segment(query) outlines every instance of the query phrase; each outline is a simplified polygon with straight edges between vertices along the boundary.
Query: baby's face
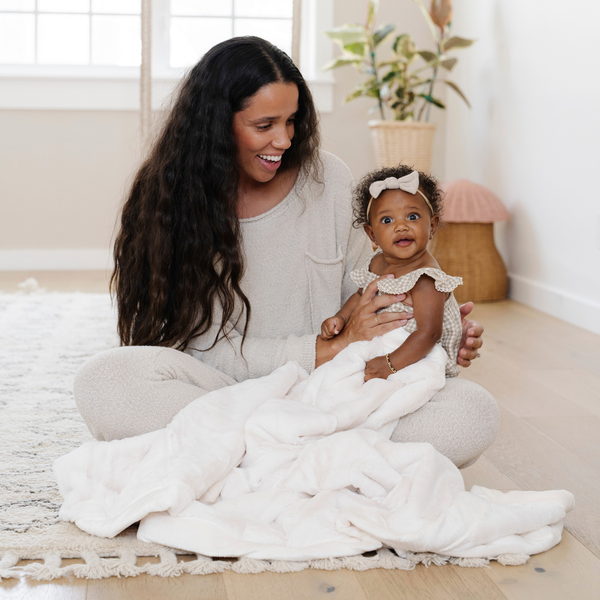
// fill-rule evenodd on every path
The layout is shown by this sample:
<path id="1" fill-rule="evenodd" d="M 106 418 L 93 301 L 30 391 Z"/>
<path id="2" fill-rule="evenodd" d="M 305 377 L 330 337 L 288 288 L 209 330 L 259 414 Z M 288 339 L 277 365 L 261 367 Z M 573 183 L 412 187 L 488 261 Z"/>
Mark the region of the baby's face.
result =
<path id="1" fill-rule="evenodd" d="M 386 190 L 376 199 L 372 203 L 369 216 L 370 224 L 365 226 L 365 230 L 374 243 L 378 245 L 386 256 L 402 259 L 409 259 L 425 251 L 430 237 L 434 232 L 439 220 L 437 216 L 432 217 L 430 210 L 420 194 L 413 195 L 401 190 Z"/>

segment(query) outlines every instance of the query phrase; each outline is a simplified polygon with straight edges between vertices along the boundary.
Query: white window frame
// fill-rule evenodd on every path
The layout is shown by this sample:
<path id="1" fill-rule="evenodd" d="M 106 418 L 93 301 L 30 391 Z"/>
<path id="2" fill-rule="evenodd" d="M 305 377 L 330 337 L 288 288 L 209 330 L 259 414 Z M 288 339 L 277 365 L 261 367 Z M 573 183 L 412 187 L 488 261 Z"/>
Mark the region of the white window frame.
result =
<path id="1" fill-rule="evenodd" d="M 140 67 L 82 66 L 13 65 L 0 65 L 0 110 L 95 110 L 136 111 L 140 109 Z M 321 67 L 333 57 L 333 45 L 322 32 L 333 27 L 334 0 L 302 0 L 301 57 L 301 70 L 313 93 L 317 107 L 322 112 L 333 112 L 333 76 L 328 72 L 323 74 Z M 153 109 L 160 109 L 167 100 L 184 73 L 184 69 L 173 69 L 168 64 L 168 55 L 163 48 L 168 48 L 169 34 L 169 15 L 168 0 L 153 0 Z"/>

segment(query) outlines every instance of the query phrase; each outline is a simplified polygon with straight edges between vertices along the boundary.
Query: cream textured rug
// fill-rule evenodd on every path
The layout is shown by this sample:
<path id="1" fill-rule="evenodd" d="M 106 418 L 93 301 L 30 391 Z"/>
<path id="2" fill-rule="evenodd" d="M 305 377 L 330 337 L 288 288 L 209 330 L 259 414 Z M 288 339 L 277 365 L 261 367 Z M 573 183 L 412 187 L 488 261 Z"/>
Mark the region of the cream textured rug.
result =
<path id="1" fill-rule="evenodd" d="M 363 556 L 302 562 L 266 561 L 243 559 L 234 562 L 198 556 L 193 561 L 180 561 L 172 549 L 138 541 L 134 526 L 113 539 L 103 539 L 86 534 L 70 523 L 59 521 L 58 511 L 62 501 L 53 477 L 52 462 L 92 438 L 75 406 L 72 391 L 73 378 L 80 365 L 94 354 L 117 345 L 116 320 L 108 294 L 34 293 L 0 294 L 0 578 L 29 576 L 43 581 L 73 575 L 84 578 L 101 578 L 113 576 L 135 576 L 142 573 L 164 576 L 176 576 L 183 573 L 206 574 L 230 569 L 243 573 L 255 573 L 264 571 L 287 572 L 316 568 L 330 570 L 344 568 L 363 570 L 374 568 L 411 569 L 419 562 L 438 564 L 449 562 L 466 566 L 482 566 L 490 562 L 485 559 L 448 559 L 438 555 L 423 554 L 400 558 L 386 549 Z M 137 559 L 144 556 L 161 556 L 161 563 L 149 564 Z M 81 563 L 62 566 L 62 558 L 82 558 Z M 23 567 L 16 566 L 21 559 L 44 559 Z M 507 557 L 506 563 L 524 563 L 527 557 Z"/>

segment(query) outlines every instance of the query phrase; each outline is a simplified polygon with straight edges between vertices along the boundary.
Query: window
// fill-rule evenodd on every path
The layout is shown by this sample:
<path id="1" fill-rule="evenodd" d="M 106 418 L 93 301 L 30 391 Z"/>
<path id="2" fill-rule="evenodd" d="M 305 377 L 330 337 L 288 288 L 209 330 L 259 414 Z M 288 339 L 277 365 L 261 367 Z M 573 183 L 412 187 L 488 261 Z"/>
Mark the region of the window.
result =
<path id="1" fill-rule="evenodd" d="M 0 0 L 0 109 L 46 109 L 135 110 L 139 108 L 139 87 L 141 0 Z M 187 68 L 196 62 L 205 51 L 222 40 L 239 35 L 257 35 L 265 37 L 291 55 L 293 0 L 153 0 L 152 10 L 153 28 L 153 105 L 159 108 Z M 302 0 L 301 70 L 312 87 L 318 106 L 324 111 L 332 110 L 332 74 L 321 72 L 320 67 L 332 57 L 332 44 L 321 32 L 333 25 L 333 0 Z"/>
<path id="2" fill-rule="evenodd" d="M 254 35 L 267 39 L 291 56 L 293 4 L 291 0 L 218 0 L 170 0 L 170 66 L 175 68 L 191 66 L 209 49 L 214 45 L 233 36 Z"/>
<path id="3" fill-rule="evenodd" d="M 27 65 L 93 65 L 140 66 L 141 41 L 140 0 L 0 0 L 0 64 Z"/>

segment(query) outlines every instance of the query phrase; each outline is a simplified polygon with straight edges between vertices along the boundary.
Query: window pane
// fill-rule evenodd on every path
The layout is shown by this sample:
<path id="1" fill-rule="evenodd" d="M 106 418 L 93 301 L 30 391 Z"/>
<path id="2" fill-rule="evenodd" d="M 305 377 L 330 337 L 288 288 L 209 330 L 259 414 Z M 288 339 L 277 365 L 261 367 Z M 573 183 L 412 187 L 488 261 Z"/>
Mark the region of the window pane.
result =
<path id="1" fill-rule="evenodd" d="M 124 66 L 139 66 L 141 62 L 141 18 L 134 16 L 92 16 L 92 64 Z"/>
<path id="2" fill-rule="evenodd" d="M 97 13 L 128 14 L 141 14 L 141 0 L 92 0 L 92 12 Z"/>
<path id="3" fill-rule="evenodd" d="M 171 0 L 171 15 L 187 15 L 210 16 L 232 16 L 232 0 Z"/>
<path id="4" fill-rule="evenodd" d="M 32 11 L 35 9 L 35 0 L 0 0 L 0 10 L 15 11 L 23 12 Z"/>
<path id="5" fill-rule="evenodd" d="M 38 11 L 47 12 L 58 12 L 81 13 L 87 13 L 89 10 L 89 0 L 38 0 Z"/>
<path id="6" fill-rule="evenodd" d="M 43 64 L 89 64 L 89 17 L 85 15 L 53 15 L 43 14 L 38 16 L 38 63 Z"/>
<path id="7" fill-rule="evenodd" d="M 234 26 L 234 36 L 252 35 L 264 38 L 278 47 L 289 55 L 291 55 L 292 21 L 288 20 L 271 19 L 267 20 L 255 19 L 235 19 Z"/>
<path id="8" fill-rule="evenodd" d="M 7 64 L 31 64 L 35 62 L 35 16 L 32 14 L 5 14 L 0 16 L 0 63 Z"/>
<path id="9" fill-rule="evenodd" d="M 195 64 L 207 50 L 216 44 L 232 36 L 231 20 L 216 18 L 205 19 L 197 18 L 171 18 L 170 39 L 170 66 L 175 67 L 186 67 Z"/>
<path id="10" fill-rule="evenodd" d="M 292 0 L 235 0 L 235 17 L 257 17 L 280 18 L 287 18 L 291 19 L 293 15 L 293 5 Z"/>

